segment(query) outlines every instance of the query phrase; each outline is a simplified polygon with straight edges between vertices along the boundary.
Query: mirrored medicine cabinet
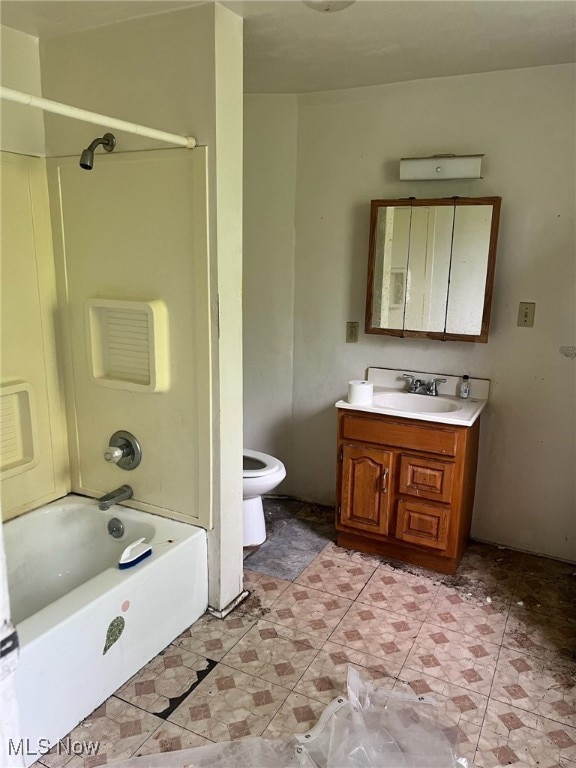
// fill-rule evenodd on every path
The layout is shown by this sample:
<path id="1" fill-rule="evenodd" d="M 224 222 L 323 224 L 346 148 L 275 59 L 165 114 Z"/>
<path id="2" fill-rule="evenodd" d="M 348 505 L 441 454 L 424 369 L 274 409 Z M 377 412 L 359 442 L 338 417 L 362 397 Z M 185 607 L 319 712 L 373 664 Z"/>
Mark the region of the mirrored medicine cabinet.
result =
<path id="1" fill-rule="evenodd" d="M 488 335 L 501 199 L 497 197 L 461 198 L 373 200 L 371 206 L 368 279 L 365 329 L 367 333 L 408 337 L 463 341 L 486 342 Z"/>

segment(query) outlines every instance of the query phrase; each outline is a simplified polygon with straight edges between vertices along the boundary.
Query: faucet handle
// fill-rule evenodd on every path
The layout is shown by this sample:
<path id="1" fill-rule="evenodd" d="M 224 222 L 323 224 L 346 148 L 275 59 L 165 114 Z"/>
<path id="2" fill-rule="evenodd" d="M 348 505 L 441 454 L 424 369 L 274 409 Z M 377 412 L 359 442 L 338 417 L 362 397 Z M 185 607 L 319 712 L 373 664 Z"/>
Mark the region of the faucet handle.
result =
<path id="1" fill-rule="evenodd" d="M 104 458 L 107 462 L 112 463 L 117 463 L 126 455 L 124 450 L 122 448 L 118 447 L 109 446 L 104 453 Z"/>
<path id="2" fill-rule="evenodd" d="M 408 382 L 408 388 L 411 390 L 414 386 L 415 376 L 410 374 L 404 373 L 403 375 L 402 373 L 402 378 L 406 379 Z"/>
<path id="3" fill-rule="evenodd" d="M 106 462 L 113 464 L 124 470 L 134 470 L 139 464 L 142 457 L 142 450 L 139 442 L 133 434 L 124 430 L 116 431 L 110 438 L 109 444 L 104 453 L 104 458 Z"/>
<path id="4" fill-rule="evenodd" d="M 414 392 L 417 390 L 421 383 L 420 379 L 418 379 L 410 373 L 403 373 L 402 378 L 408 381 L 408 392 Z"/>
<path id="5" fill-rule="evenodd" d="M 433 378 L 428 385 L 428 394 L 435 396 L 438 394 L 437 387 L 437 383 L 446 383 L 446 378 Z"/>

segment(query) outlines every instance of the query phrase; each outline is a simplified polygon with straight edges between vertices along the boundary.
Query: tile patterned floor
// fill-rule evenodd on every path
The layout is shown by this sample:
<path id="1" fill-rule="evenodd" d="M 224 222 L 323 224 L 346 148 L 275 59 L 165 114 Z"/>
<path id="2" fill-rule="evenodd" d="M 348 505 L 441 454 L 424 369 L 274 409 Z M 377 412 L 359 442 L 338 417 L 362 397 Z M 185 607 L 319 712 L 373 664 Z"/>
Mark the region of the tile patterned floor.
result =
<path id="1" fill-rule="evenodd" d="M 223 621 L 207 614 L 177 638 L 70 734 L 70 739 L 102 741 L 97 757 L 47 755 L 37 764 L 53 768 L 93 768 L 139 755 L 148 755 L 250 736 L 276 738 L 311 729 L 328 703 L 345 690 L 348 664 L 360 669 L 364 677 L 390 689 L 434 697 L 441 720 L 458 740 L 460 753 L 480 768 L 513 765 L 523 768 L 576 768 L 576 566 L 480 544 L 470 546 L 456 575 L 448 577 L 335 546 L 330 509 L 289 500 L 266 502 L 269 538 L 261 548 L 245 552 L 245 586 L 252 595 Z"/>

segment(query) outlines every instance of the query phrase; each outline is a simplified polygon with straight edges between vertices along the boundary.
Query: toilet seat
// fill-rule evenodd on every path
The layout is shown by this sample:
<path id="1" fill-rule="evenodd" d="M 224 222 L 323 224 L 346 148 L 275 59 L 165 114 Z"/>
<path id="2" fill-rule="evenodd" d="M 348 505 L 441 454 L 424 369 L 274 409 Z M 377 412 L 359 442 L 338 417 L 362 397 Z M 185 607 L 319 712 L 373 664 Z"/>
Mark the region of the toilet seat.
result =
<path id="1" fill-rule="evenodd" d="M 260 462 L 264 465 L 262 468 L 252 469 L 243 469 L 243 478 L 251 478 L 262 477 L 273 474 L 279 470 L 282 464 L 275 458 L 264 453 L 247 449 L 243 449 L 243 457 Z"/>

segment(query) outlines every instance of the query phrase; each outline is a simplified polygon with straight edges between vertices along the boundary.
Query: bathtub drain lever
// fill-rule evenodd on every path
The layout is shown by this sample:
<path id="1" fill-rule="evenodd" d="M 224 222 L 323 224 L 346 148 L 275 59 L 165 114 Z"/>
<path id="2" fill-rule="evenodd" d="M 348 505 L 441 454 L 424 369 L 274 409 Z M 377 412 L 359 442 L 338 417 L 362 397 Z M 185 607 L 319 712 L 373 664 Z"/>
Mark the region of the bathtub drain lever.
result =
<path id="1" fill-rule="evenodd" d="M 114 517 L 108 521 L 107 528 L 109 535 L 115 538 L 121 538 L 124 534 L 124 525 L 119 518 Z"/>

